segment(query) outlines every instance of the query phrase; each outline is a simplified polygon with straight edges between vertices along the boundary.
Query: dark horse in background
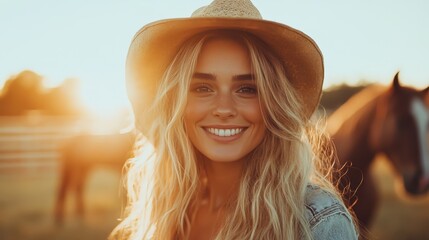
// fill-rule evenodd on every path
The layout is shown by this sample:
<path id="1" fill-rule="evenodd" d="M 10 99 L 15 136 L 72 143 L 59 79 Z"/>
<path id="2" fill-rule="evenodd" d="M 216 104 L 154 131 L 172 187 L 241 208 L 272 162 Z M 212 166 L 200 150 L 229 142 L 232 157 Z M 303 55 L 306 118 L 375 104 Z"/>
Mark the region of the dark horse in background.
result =
<path id="1" fill-rule="evenodd" d="M 58 223 L 62 223 L 64 216 L 64 210 L 66 198 L 68 193 L 73 191 L 75 195 L 75 199 L 77 214 L 81 216 L 84 214 L 84 202 L 83 195 L 84 189 L 90 170 L 101 165 L 111 167 L 120 171 L 128 158 L 132 157 L 136 136 L 134 130 L 123 133 L 104 135 L 99 135 L 83 134 L 72 137 L 65 141 L 61 149 L 61 162 L 60 179 L 55 209 L 55 218 Z"/>
<path id="2" fill-rule="evenodd" d="M 429 146 L 428 139 L 429 115 L 429 87 L 421 91 L 400 85 L 397 72 L 390 87 L 370 86 L 355 95 L 328 118 L 328 127 L 337 150 L 338 158 L 341 166 L 346 166 L 345 176 L 341 178 L 340 188 L 351 187 L 350 195 L 345 198 L 352 205 L 358 219 L 364 227 L 369 227 L 377 205 L 377 191 L 374 181 L 370 175 L 370 167 L 377 154 L 384 154 L 392 164 L 396 172 L 400 175 L 405 191 L 411 195 L 420 195 L 426 193 L 429 188 Z"/>

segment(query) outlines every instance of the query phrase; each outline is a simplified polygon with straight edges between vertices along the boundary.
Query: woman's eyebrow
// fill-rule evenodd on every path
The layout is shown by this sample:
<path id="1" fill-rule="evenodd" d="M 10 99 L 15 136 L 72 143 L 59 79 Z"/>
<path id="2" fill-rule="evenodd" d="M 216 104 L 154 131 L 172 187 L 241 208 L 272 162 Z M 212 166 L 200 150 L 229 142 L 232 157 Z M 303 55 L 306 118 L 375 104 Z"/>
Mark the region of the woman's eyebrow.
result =
<path id="1" fill-rule="evenodd" d="M 235 75 L 233 76 L 233 80 L 240 81 L 247 80 L 245 81 L 249 80 L 253 80 L 255 79 L 254 74 L 242 74 L 240 75 Z"/>
<path id="2" fill-rule="evenodd" d="M 195 72 L 193 75 L 193 78 L 197 79 L 206 80 L 216 80 L 216 75 L 208 73 Z M 254 74 L 241 74 L 237 75 L 234 75 L 233 78 L 234 81 L 242 81 L 253 80 L 255 79 Z"/>
<path id="3" fill-rule="evenodd" d="M 197 79 L 206 80 L 216 80 L 216 76 L 214 74 L 204 73 L 199 72 L 195 72 L 193 75 L 193 78 Z"/>

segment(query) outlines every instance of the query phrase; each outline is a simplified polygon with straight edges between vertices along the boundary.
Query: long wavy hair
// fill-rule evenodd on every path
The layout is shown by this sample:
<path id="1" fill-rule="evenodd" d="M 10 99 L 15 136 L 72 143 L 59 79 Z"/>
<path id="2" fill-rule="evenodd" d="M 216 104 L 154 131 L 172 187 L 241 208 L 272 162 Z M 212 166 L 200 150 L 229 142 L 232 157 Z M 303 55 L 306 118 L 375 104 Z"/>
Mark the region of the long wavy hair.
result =
<path id="1" fill-rule="evenodd" d="M 185 42 L 165 72 L 153 103 L 144 113 L 149 115 L 153 122 L 144 135 L 142 152 L 138 157 L 131 159 L 126 166 L 127 173 L 126 180 L 128 203 L 124 213 L 124 218 L 111 234 L 111 238 L 142 239 L 187 239 L 190 225 L 190 211 L 199 192 L 203 188 L 202 172 L 193 147 L 187 136 L 184 124 L 184 115 L 190 83 L 201 49 L 207 41 L 213 38 L 230 38 L 246 46 L 249 53 L 265 124 L 268 130 L 262 141 L 248 156 L 236 200 L 231 204 L 230 211 L 222 228 L 217 234 L 216 239 L 311 239 L 311 233 L 305 214 L 305 195 L 307 185 L 314 183 L 342 199 L 331 181 L 333 152 L 325 135 L 304 115 L 303 106 L 293 87 L 288 80 L 282 64 L 277 56 L 258 38 L 248 33 L 238 31 L 216 30 L 194 36 Z"/>

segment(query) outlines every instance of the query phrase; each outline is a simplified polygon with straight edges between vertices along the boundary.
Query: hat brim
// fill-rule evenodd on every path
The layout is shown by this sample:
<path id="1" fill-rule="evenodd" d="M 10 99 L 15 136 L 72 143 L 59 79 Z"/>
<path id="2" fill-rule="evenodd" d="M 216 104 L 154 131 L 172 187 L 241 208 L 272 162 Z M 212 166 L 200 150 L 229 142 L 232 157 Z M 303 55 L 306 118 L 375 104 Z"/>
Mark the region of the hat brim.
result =
<path id="1" fill-rule="evenodd" d="M 221 29 L 233 29 L 248 32 L 258 37 L 268 45 L 284 64 L 287 78 L 296 90 L 304 107 L 305 115 L 309 118 L 316 108 L 320 100 L 324 75 L 323 56 L 316 43 L 308 36 L 300 31 L 283 24 L 266 20 L 235 18 L 180 18 L 176 19 L 168 19 L 154 22 L 143 27 L 137 32 L 132 41 L 129 50 L 126 63 L 126 74 L 128 94 L 137 115 L 143 107 L 147 107 L 154 97 L 156 86 L 160 82 L 164 72 L 178 51 L 180 46 L 193 35 L 210 30 Z"/>

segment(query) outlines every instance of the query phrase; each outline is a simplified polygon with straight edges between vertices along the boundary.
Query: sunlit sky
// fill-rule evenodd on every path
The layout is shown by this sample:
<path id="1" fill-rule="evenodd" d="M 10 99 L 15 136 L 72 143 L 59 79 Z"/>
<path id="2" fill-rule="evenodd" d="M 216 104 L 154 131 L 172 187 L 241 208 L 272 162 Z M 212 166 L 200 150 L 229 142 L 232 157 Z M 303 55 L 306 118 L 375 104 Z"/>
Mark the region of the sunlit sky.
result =
<path id="1" fill-rule="evenodd" d="M 118 106 L 127 103 L 124 82 L 124 64 L 129 44 L 135 32 L 146 23 L 164 18 L 179 17 L 187 17 L 198 7 L 209 4 L 211 0 L 84 0 L 63 1 L 55 0 L 0 0 L 0 84 L 9 77 L 25 69 L 30 69 L 44 76 L 48 85 L 53 86 L 57 85 L 66 78 L 79 78 L 84 98 L 96 107 Z M 344 81 L 354 85 L 363 79 L 387 84 L 399 69 L 404 84 L 422 87 L 429 84 L 429 0 L 349 0 L 304 0 L 298 1 L 276 0 L 253 0 L 265 19 L 278 21 L 299 29 L 311 36 L 319 45 L 324 55 L 325 63 L 325 88 Z"/>

